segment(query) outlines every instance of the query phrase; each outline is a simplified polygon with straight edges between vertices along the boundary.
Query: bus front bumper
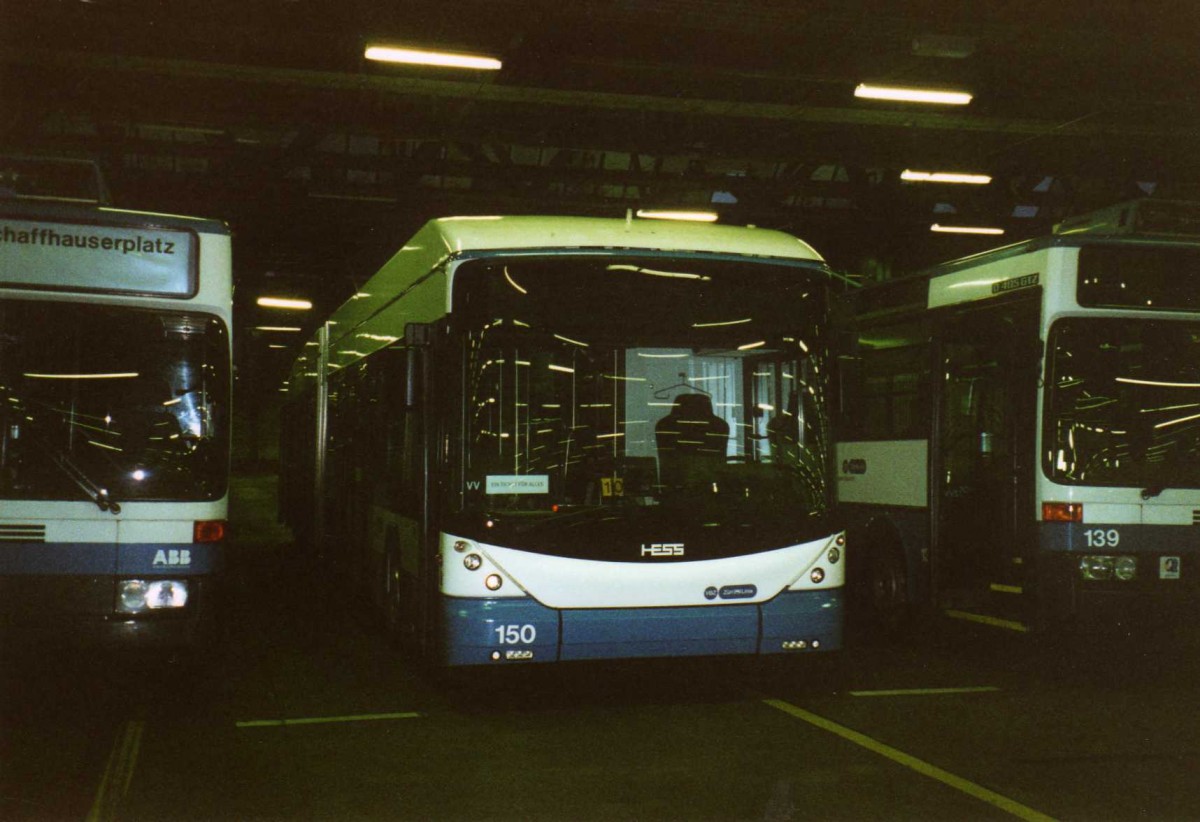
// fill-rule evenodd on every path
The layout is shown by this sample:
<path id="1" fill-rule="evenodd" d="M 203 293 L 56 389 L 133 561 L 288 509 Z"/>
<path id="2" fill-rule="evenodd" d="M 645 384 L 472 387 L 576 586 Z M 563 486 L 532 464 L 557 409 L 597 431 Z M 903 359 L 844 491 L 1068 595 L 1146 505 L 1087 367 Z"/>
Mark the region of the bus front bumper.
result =
<path id="1" fill-rule="evenodd" d="M 530 598 L 489 600 L 446 597 L 443 601 L 442 624 L 445 663 L 450 666 L 579 660 L 718 655 L 784 654 L 838 650 L 842 644 L 843 605 L 841 589 L 784 593 L 761 604 L 678 607 L 604 609 L 552 609 Z"/>

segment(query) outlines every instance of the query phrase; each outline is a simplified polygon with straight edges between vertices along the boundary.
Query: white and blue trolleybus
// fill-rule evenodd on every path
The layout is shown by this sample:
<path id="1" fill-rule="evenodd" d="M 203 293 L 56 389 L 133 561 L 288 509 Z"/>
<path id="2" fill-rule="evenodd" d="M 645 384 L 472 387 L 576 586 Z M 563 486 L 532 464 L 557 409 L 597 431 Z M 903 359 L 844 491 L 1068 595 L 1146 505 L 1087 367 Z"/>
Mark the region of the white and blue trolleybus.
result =
<path id="1" fill-rule="evenodd" d="M 13 172 L 0 199 L 0 629 L 8 641 L 51 638 L 128 646 L 190 646 L 209 639 L 217 614 L 227 507 L 231 378 L 230 318 L 231 310 L 230 233 L 222 222 L 121 210 L 21 194 L 25 172 Z"/>
<path id="2" fill-rule="evenodd" d="M 912 604 L 932 605 L 953 617 L 1018 631 L 1080 627 L 1122 629 L 1140 617 L 1164 617 L 1180 606 L 1195 608 L 1200 584 L 1200 205 L 1144 199 L 1060 223 L 1053 234 L 939 266 L 933 271 L 855 292 L 851 348 L 841 355 L 843 423 L 838 445 L 839 499 L 857 525 L 851 533 L 879 621 L 894 625 Z"/>
<path id="3" fill-rule="evenodd" d="M 285 416 L 282 497 L 287 522 L 382 612 L 393 631 L 447 666 L 631 657 L 797 653 L 837 649 L 841 643 L 844 540 L 832 517 L 833 469 L 829 413 L 828 295 L 836 278 L 808 244 L 778 231 L 629 219 L 479 217 L 432 220 L 323 325 L 294 366 Z"/>

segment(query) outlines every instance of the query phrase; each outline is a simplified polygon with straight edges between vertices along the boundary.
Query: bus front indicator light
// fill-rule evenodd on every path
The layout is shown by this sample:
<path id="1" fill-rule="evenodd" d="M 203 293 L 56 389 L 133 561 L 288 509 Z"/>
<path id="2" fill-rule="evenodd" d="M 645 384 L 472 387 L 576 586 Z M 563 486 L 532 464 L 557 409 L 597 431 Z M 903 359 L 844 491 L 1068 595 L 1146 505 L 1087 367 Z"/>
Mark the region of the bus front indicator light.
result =
<path id="1" fill-rule="evenodd" d="M 1047 522 L 1083 522 L 1083 503 L 1059 502 L 1042 502 L 1042 521 Z"/>
<path id="2" fill-rule="evenodd" d="M 225 539 L 227 531 L 227 522 L 223 520 L 199 520 L 193 522 L 193 543 L 210 543 L 219 542 Z"/>

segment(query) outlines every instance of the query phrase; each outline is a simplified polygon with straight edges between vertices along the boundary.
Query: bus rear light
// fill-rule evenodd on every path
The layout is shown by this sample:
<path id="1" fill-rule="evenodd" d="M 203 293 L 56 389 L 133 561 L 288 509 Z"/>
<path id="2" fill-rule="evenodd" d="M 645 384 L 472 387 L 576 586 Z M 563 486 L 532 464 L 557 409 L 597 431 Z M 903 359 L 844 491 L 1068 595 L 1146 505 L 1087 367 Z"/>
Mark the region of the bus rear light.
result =
<path id="1" fill-rule="evenodd" d="M 209 520 L 205 521 L 194 521 L 193 538 L 193 543 L 208 543 L 219 542 L 225 539 L 227 530 L 227 522 L 224 520 Z"/>
<path id="2" fill-rule="evenodd" d="M 1083 504 L 1066 502 L 1043 502 L 1042 507 L 1042 521 L 1047 522 L 1083 522 Z"/>

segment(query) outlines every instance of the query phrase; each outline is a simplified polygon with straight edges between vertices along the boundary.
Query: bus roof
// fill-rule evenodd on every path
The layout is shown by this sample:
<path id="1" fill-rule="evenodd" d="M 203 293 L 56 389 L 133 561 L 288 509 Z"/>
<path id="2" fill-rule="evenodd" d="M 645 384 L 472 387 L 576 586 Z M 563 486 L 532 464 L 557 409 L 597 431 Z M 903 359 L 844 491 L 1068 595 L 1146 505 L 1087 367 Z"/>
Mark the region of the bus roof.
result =
<path id="1" fill-rule="evenodd" d="M 339 327 L 338 334 L 349 333 L 448 259 L 497 253 L 538 254 L 605 252 L 619 251 L 662 253 L 678 252 L 719 254 L 824 263 L 813 247 L 791 235 L 775 230 L 655 220 L 630 220 L 595 218 L 519 216 L 515 217 L 448 217 L 429 221 L 354 296 L 335 311 L 331 318 Z"/>
<path id="2" fill-rule="evenodd" d="M 447 217 L 429 221 L 351 298 L 332 314 L 331 350 L 348 346 L 358 352 L 387 345 L 387 334 L 367 331 L 389 323 L 384 319 L 392 313 L 395 300 L 449 259 L 486 255 L 491 253 L 550 254 L 611 252 L 650 253 L 686 253 L 755 257 L 764 260 L 791 261 L 824 266 L 824 259 L 807 243 L 789 234 L 777 230 L 660 220 L 543 216 Z M 311 367 L 311 353 L 303 353 L 294 366 L 293 379 Z M 356 337 L 358 341 L 351 346 L 348 341 Z"/>
<path id="3" fill-rule="evenodd" d="M 1200 243 L 1200 202 L 1142 199 L 1119 204 L 1066 219 L 1054 227 L 1052 233 L 988 250 L 942 263 L 915 273 L 910 276 L 931 278 L 999 259 L 1053 247 L 1075 247 L 1103 243 L 1133 244 L 1138 243 L 1195 245 Z"/>
<path id="4" fill-rule="evenodd" d="M 158 227 L 190 230 L 208 234 L 232 234 L 229 226 L 221 220 L 114 208 L 92 204 L 25 198 L 11 199 L 0 197 L 0 218 L 23 219 L 72 223 L 87 223 L 133 227 Z"/>
<path id="5" fill-rule="evenodd" d="M 860 313 L 872 313 L 926 304 L 929 284 L 938 278 L 1003 260 L 1052 248 L 1076 248 L 1099 245 L 1200 246 L 1200 203 L 1144 199 L 1120 204 L 1071 218 L 1054 227 L 1053 233 L 1024 240 L 948 261 L 884 282 L 867 285 L 852 294 L 851 299 L 857 302 Z"/>
<path id="6" fill-rule="evenodd" d="M 820 255 L 808 244 L 789 234 L 776 230 L 662 220 L 525 216 L 508 217 L 450 217 L 432 220 L 413 238 L 414 242 L 436 242 L 446 254 L 521 249 L 618 249 L 723 253 L 821 261 Z"/>

